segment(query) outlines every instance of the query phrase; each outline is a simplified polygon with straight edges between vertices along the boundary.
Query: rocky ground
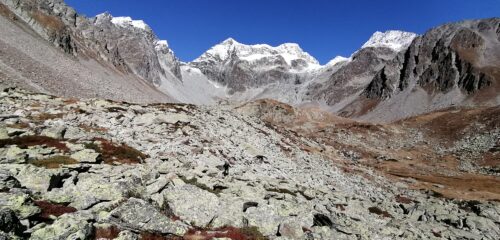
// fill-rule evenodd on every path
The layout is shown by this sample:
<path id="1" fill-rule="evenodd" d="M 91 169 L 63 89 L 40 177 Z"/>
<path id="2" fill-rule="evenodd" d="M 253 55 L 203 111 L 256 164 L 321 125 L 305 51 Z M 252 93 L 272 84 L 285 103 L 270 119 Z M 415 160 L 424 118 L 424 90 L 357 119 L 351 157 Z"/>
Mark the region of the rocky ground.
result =
<path id="1" fill-rule="evenodd" d="M 85 100 L 65 99 L 8 88 L 0 94 L 0 239 L 250 239 L 500 239 L 500 204 L 496 201 L 466 201 L 443 198 L 431 191 L 411 189 L 414 180 L 389 178 L 369 164 L 349 164 L 349 170 L 341 159 L 367 160 L 367 156 L 339 145 L 329 144 L 283 124 L 273 125 L 252 108 L 229 106 L 208 107 L 178 104 L 139 105 L 101 100 Z M 339 140 L 346 144 L 363 142 L 359 133 L 353 131 L 349 139 Z M 377 149 L 392 146 L 388 144 L 366 148 Z M 368 139 L 376 138 L 373 132 L 363 136 Z M 311 122 L 309 130 L 315 130 L 316 122 Z M 275 111 L 294 111 L 285 108 Z"/>

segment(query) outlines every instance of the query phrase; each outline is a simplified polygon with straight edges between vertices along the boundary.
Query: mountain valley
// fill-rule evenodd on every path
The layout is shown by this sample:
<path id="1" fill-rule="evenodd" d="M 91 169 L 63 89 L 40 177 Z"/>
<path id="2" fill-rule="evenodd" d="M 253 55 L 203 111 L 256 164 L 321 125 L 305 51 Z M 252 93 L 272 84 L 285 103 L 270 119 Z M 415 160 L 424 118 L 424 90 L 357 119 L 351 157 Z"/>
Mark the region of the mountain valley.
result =
<path id="1" fill-rule="evenodd" d="M 182 62 L 166 40 L 160 39 L 144 21 L 104 13 L 89 18 L 79 14 L 62 0 L 0 0 L 0 239 L 189 239 L 472 239 L 500 239 L 500 18 L 469 20 L 438 26 L 421 35 L 395 30 L 374 33 L 360 49 L 347 57 L 338 56 L 323 65 L 296 43 L 247 45 L 230 38 L 214 46 L 191 62 Z"/>

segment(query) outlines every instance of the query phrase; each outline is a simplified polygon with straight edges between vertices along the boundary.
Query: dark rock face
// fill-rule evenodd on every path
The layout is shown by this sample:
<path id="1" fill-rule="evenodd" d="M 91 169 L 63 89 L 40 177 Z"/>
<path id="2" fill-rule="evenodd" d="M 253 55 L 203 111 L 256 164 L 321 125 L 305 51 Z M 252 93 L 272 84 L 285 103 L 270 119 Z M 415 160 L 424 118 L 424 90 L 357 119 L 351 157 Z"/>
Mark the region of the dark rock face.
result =
<path id="1" fill-rule="evenodd" d="M 487 53 L 488 48 L 498 48 L 499 42 L 494 39 L 485 40 L 494 32 L 493 26 L 497 25 L 500 19 L 488 19 L 480 21 L 466 22 L 446 25 L 431 30 L 423 36 L 418 38 L 410 47 L 405 54 L 404 62 L 402 64 L 401 76 L 399 80 L 399 89 L 402 90 L 406 89 L 411 81 L 417 81 L 419 85 L 429 90 L 434 90 L 446 92 L 457 86 L 467 94 L 476 92 L 483 88 L 491 85 L 494 80 L 489 74 L 481 70 L 484 65 L 489 63 L 480 59 L 489 59 L 494 60 L 499 57 L 498 52 Z"/>
<path id="2" fill-rule="evenodd" d="M 31 0 L 27 1 L 15 0 L 3 0 L 0 4 L 4 4 L 8 7 L 24 21 L 31 25 L 34 30 L 44 38 L 67 53 L 71 54 L 75 54 L 77 50 L 77 46 L 72 37 L 70 26 L 75 26 L 76 22 L 77 14 L 75 10 L 66 6 L 62 0 Z"/>
<path id="3" fill-rule="evenodd" d="M 376 81 L 367 89 L 367 93 L 370 97 L 377 98 L 382 96 L 376 95 L 379 90 L 374 90 L 387 84 L 378 82 L 380 80 L 384 82 L 388 81 L 384 68 L 384 65 L 396 57 L 397 53 L 391 49 L 387 48 L 374 48 L 370 47 L 362 49 L 352 56 L 352 61 L 348 63 L 337 71 L 332 74 L 328 81 L 322 84 L 310 84 L 307 90 L 307 97 L 312 100 L 325 99 L 327 104 L 332 105 L 351 95 L 364 90 L 372 81 Z M 388 89 L 384 90 L 385 95 L 389 94 Z"/>
<path id="4" fill-rule="evenodd" d="M 98 49 L 97 53 L 104 59 L 110 62 L 116 67 L 122 70 L 131 72 L 157 85 L 161 84 L 162 80 L 169 78 L 165 70 L 174 72 L 174 76 L 180 79 L 180 66 L 172 51 L 169 51 L 168 47 L 159 45 L 159 41 L 150 28 L 142 29 L 131 26 L 127 27 L 120 26 L 112 23 L 112 16 L 108 14 L 101 14 L 87 23 L 79 25 L 78 29 L 88 41 L 84 41 L 93 49 Z M 165 62 L 167 69 L 163 69 L 161 61 Z"/>
<path id="5" fill-rule="evenodd" d="M 431 104 L 440 108 L 448 107 L 453 102 L 434 97 L 449 94 L 449 98 L 462 99 L 455 101 L 454 105 L 462 105 L 468 97 L 481 95 L 483 90 L 497 89 L 499 84 L 500 58 L 500 44 L 498 37 L 500 18 L 494 18 L 472 21 L 467 21 L 445 25 L 432 29 L 422 36 L 417 36 L 408 47 L 400 52 L 384 47 L 372 47 L 364 48 L 353 55 L 352 60 L 346 63 L 339 69 L 333 72 L 328 81 L 309 83 L 303 100 L 324 102 L 339 112 L 349 112 L 352 117 L 361 116 L 377 110 L 378 117 L 382 118 L 383 112 L 395 110 L 378 108 L 377 105 L 393 106 L 406 106 L 396 112 L 406 111 L 397 118 L 420 112 L 414 109 L 431 109 L 424 104 Z M 482 101 L 468 104 L 498 104 L 493 92 L 480 97 Z M 378 100 L 375 105 L 370 105 L 368 112 L 366 108 L 366 99 Z M 422 99 L 424 93 L 429 101 L 425 100 L 418 102 L 407 100 L 413 97 Z M 419 95 L 413 95 L 416 91 Z"/>
<path id="6" fill-rule="evenodd" d="M 387 76 L 385 72 L 385 67 L 384 67 L 377 73 L 372 81 L 364 91 L 363 94 L 364 95 L 368 98 L 379 98 L 384 99 L 389 97 L 392 92 L 393 91 L 391 86 L 388 82 L 388 80 Z"/>

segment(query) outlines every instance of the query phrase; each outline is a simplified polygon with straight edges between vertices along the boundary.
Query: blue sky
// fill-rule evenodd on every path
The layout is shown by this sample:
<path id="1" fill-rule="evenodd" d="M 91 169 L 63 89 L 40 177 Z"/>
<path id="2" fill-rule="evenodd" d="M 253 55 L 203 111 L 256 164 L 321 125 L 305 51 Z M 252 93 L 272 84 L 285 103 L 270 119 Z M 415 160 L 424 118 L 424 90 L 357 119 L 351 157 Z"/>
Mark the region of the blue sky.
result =
<path id="1" fill-rule="evenodd" d="M 242 43 L 249 44 L 266 43 L 274 46 L 287 42 L 295 42 L 324 64 L 337 55 L 348 56 L 362 45 L 375 31 L 400 30 L 415 32 L 421 34 L 430 28 L 444 23 L 468 19 L 494 17 L 500 17 L 500 0 L 346 0 L 342 1 L 324 0 L 140 0 L 65 0 L 68 4 L 76 8 L 78 12 L 91 16 L 107 11 L 116 16 L 128 16 L 146 21 L 161 39 L 166 39 L 179 58 L 184 61 L 190 61 L 197 57 L 214 45 L 230 37 Z"/>

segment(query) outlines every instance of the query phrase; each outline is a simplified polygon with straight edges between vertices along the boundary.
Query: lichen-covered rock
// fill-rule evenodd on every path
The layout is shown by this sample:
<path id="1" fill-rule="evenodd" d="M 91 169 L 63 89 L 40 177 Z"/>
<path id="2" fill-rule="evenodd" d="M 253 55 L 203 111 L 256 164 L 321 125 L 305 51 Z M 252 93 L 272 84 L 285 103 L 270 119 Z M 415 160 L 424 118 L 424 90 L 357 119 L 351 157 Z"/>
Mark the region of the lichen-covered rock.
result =
<path id="1" fill-rule="evenodd" d="M 477 216 L 470 216 L 465 219 L 465 225 L 472 230 L 473 233 L 482 234 L 484 234 L 484 236 L 492 239 L 500 235 L 500 229 L 498 225 L 494 223 L 491 219 L 486 218 Z"/>
<path id="2" fill-rule="evenodd" d="M 201 189 L 196 186 L 188 184 L 181 186 L 175 186 L 165 191 L 165 198 L 174 214 L 187 222 L 192 223 L 197 226 L 206 226 L 215 216 L 216 218 L 220 206 L 218 197 L 214 194 Z"/>
<path id="3" fill-rule="evenodd" d="M 84 131 L 83 131 L 79 128 L 70 126 L 70 127 L 67 128 L 64 134 L 64 138 L 67 139 L 71 139 L 69 140 L 76 139 L 81 139 L 86 137 L 87 136 Z"/>
<path id="4" fill-rule="evenodd" d="M 13 210 L 9 209 L 0 209 L 0 231 L 6 232 L 7 233 L 22 234 L 24 226 L 23 226 Z"/>
<path id="5" fill-rule="evenodd" d="M 12 164 L 12 163 L 16 164 L 20 164 L 25 163 L 28 157 L 28 154 L 27 154 L 25 149 L 22 149 L 17 146 L 13 145 L 6 148 L 4 148 L 0 149 L 0 163 L 5 164 Z"/>
<path id="6" fill-rule="evenodd" d="M 116 182 L 101 174 L 79 174 L 77 183 L 75 185 L 71 180 L 61 188 L 53 189 L 49 192 L 45 194 L 45 197 L 51 201 L 63 203 L 67 202 L 71 202 L 70 206 L 79 209 L 87 209 L 98 203 L 114 201 L 121 199 L 131 190 L 131 183 L 132 179 L 117 181 Z"/>
<path id="7" fill-rule="evenodd" d="M 50 127 L 43 130 L 42 129 L 41 135 L 44 136 L 50 137 L 56 139 L 62 139 L 66 130 L 66 127 L 62 126 L 53 126 L 55 127 Z"/>
<path id="8" fill-rule="evenodd" d="M 286 238 L 291 239 L 303 239 L 304 237 L 304 232 L 303 230 L 304 226 L 302 226 L 300 222 L 295 220 L 291 218 L 284 220 L 279 226 L 279 230 L 280 235 Z"/>
<path id="9" fill-rule="evenodd" d="M 99 161 L 101 155 L 93 150 L 89 149 L 85 149 L 80 151 L 79 151 L 71 155 L 71 157 L 79 162 L 84 163 L 95 163 Z"/>
<path id="10" fill-rule="evenodd" d="M 150 113 L 146 113 L 136 117 L 134 120 L 134 124 L 136 125 L 143 126 L 148 126 L 154 123 L 155 124 L 160 124 L 165 123 L 170 124 L 174 124 L 178 122 L 188 123 L 190 120 L 189 116 L 185 114 L 179 113 L 157 114 Z"/>
<path id="11" fill-rule="evenodd" d="M 187 230 L 187 226 L 178 221 L 174 221 L 143 200 L 134 198 L 130 198 L 125 202 L 110 213 L 110 221 L 119 226 L 130 229 L 155 232 L 166 234 L 183 235 Z"/>
<path id="12" fill-rule="evenodd" d="M 254 208 L 250 208 L 246 211 L 245 216 L 247 220 L 249 226 L 254 226 L 258 227 L 259 231 L 263 233 L 264 235 L 269 236 L 274 234 L 278 232 L 279 226 L 284 217 L 279 216 L 274 208 L 268 205 L 263 205 L 265 206 L 261 206 Z"/>
<path id="13" fill-rule="evenodd" d="M 119 232 L 119 236 L 114 240 L 139 240 L 139 236 L 130 231 L 126 230 Z"/>
<path id="14" fill-rule="evenodd" d="M 6 193 L 0 192 L 0 209 L 9 209 L 15 212 L 17 216 L 21 219 L 26 219 L 39 213 L 40 209 L 32 204 L 32 200 L 29 195 L 22 193 Z"/>
<path id="15" fill-rule="evenodd" d="M 54 223 L 45 227 L 40 229 L 33 232 L 30 239 L 37 240 L 53 239 L 55 240 L 78 239 L 88 239 L 92 233 L 92 226 L 89 222 L 88 219 L 77 214 L 65 214 L 57 219 Z"/>
<path id="16" fill-rule="evenodd" d="M 7 171 L 0 169 L 0 191 L 5 191 L 14 188 L 20 188 L 21 186 L 20 182 Z"/>
<path id="17" fill-rule="evenodd" d="M 0 127 L 0 140 L 8 139 L 9 137 L 8 132 L 6 128 Z"/>

